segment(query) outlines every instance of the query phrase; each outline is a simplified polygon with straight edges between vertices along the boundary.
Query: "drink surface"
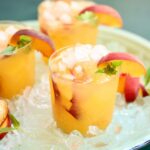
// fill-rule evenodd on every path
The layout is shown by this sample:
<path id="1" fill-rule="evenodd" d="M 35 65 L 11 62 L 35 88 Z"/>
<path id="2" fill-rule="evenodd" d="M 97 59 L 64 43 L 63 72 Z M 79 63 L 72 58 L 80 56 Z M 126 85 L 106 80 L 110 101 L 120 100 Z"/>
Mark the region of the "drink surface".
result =
<path id="1" fill-rule="evenodd" d="M 97 64 L 100 58 L 109 53 L 109 52 L 104 46 L 100 45 L 95 46 L 89 45 L 75 45 L 77 46 L 67 48 L 63 50 L 57 52 L 51 57 L 50 62 L 50 85 L 52 93 L 52 103 L 54 115 L 58 127 L 62 129 L 64 132 L 69 133 L 74 130 L 79 130 L 84 136 L 88 135 L 87 131 L 89 126 L 92 125 L 96 126 L 102 129 L 105 129 L 111 121 L 112 115 L 114 109 L 115 97 L 117 91 L 118 79 L 118 75 L 109 76 L 106 74 L 102 74 L 96 73 L 97 69 L 98 69 Z"/>

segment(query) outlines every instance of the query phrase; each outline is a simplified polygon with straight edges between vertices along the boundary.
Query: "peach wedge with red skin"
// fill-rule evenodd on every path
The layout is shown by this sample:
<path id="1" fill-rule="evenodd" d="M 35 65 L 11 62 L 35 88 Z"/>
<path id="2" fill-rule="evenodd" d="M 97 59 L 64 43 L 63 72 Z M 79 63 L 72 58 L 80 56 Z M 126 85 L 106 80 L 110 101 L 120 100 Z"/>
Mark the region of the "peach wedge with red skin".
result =
<path id="1" fill-rule="evenodd" d="M 137 97 L 139 92 L 140 86 L 140 81 L 138 77 L 132 77 L 129 75 L 126 76 L 125 86 L 124 93 L 126 101 L 127 102 L 133 102 Z"/>
<path id="2" fill-rule="evenodd" d="M 125 98 L 126 102 L 133 102 L 138 96 L 139 95 L 145 97 L 149 95 L 149 94 L 145 88 L 144 85 L 143 86 L 140 82 L 140 78 L 138 77 L 131 77 L 130 75 L 124 74 L 122 76 L 122 73 L 120 77 L 121 81 L 120 79 L 121 82 L 119 82 L 119 87 L 121 88 L 118 88 L 118 92 L 124 93 Z M 121 87 L 122 85 L 122 89 Z"/>
<path id="3" fill-rule="evenodd" d="M 144 64 L 134 56 L 130 54 L 122 52 L 113 52 L 111 53 L 110 53 L 107 55 L 101 58 L 99 62 L 98 61 L 98 66 L 100 66 L 108 62 L 117 61 L 122 61 L 121 69 L 120 72 L 122 73 L 129 74 L 134 77 L 139 77 L 146 74 L 146 70 Z"/>
<path id="4" fill-rule="evenodd" d="M 6 118 L 0 127 L 1 128 L 11 127 L 11 120 L 9 116 L 8 114 Z M 7 133 L 8 132 L 4 133 L 1 133 L 0 136 L 0 140 L 4 138 L 4 137 Z"/>
<path id="5" fill-rule="evenodd" d="M 49 56 L 54 52 L 55 48 L 53 43 L 51 39 L 46 35 L 42 33 L 40 33 L 36 31 L 28 29 L 24 29 L 17 31 L 11 38 L 10 43 L 15 44 L 16 44 L 16 41 L 18 41 L 20 36 L 23 35 L 25 35 L 31 37 L 32 41 L 32 48 L 37 50 L 41 52 L 43 55 L 43 56 L 47 57 L 51 57 Z"/>
<path id="6" fill-rule="evenodd" d="M 136 57 L 132 55 L 127 53 L 117 52 L 113 52 L 101 58 L 99 62 L 98 61 L 98 66 L 103 66 L 103 65 L 108 63 L 109 62 L 118 61 L 122 61 L 120 73 L 121 73 L 120 75 L 118 88 L 118 92 L 123 93 L 127 102 L 132 102 L 136 99 L 139 94 L 140 90 L 141 90 L 143 96 L 146 96 L 147 94 L 142 87 L 139 81 L 139 77 L 146 74 L 146 70 L 142 62 L 139 61 Z"/>
<path id="7" fill-rule="evenodd" d="M 8 106 L 6 101 L 0 100 L 0 128 L 4 128 L 9 127 L 11 126 L 11 122 L 8 114 Z M 7 133 L 1 133 L 0 136 L 0 140 L 4 137 Z"/>
<path id="8" fill-rule="evenodd" d="M 93 12 L 94 13 L 98 16 L 99 20 L 99 23 L 105 25 L 116 27 L 120 27 L 119 28 L 123 26 L 123 22 L 121 17 L 119 13 L 113 8 L 109 6 L 105 5 L 94 5 L 87 7 L 80 12 L 80 14 L 85 13 L 87 11 Z"/>

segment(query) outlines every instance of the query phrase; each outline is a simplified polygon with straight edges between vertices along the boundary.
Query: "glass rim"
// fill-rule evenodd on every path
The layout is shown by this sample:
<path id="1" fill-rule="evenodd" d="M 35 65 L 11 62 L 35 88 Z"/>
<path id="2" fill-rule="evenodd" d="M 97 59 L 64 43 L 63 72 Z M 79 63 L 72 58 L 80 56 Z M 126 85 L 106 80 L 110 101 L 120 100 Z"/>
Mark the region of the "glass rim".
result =
<path id="1" fill-rule="evenodd" d="M 71 48 L 79 44 L 75 44 L 73 45 L 69 45 L 64 47 L 57 50 L 53 53 L 52 54 L 49 59 L 48 62 L 48 67 L 50 71 L 51 75 L 52 73 L 51 65 L 53 65 L 53 63 L 52 59 L 56 57 L 55 56 L 57 57 L 59 53 L 63 52 L 64 51 L 68 49 L 66 48 Z M 60 79 L 65 81 L 65 82 L 81 84 L 91 84 L 93 80 L 88 80 L 82 81 L 84 80 L 79 81 L 75 81 L 70 79 L 65 78 L 61 76 L 56 75 L 56 77 Z M 106 74 L 101 74 L 107 76 L 111 77 L 110 78 L 109 80 L 101 83 L 102 84 L 109 82 L 111 80 L 117 76 L 119 76 L 121 66 L 120 68 L 119 66 L 118 72 L 114 75 L 110 76 Z"/>

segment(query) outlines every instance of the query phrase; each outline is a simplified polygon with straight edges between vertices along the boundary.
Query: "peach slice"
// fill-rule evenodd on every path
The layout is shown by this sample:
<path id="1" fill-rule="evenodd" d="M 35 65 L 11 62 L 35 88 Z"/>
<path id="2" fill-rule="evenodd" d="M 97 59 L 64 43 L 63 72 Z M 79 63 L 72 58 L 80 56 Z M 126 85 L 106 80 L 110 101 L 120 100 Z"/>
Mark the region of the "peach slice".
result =
<path id="1" fill-rule="evenodd" d="M 8 106 L 6 101 L 0 100 L 0 127 L 2 123 L 3 123 L 7 116 L 8 112 Z"/>
<path id="2" fill-rule="evenodd" d="M 55 90 L 55 95 L 56 99 L 59 99 L 61 105 L 67 110 L 69 110 L 71 106 L 72 92 L 72 87 L 71 83 L 67 82 L 57 78 L 55 78 L 56 82 L 57 83 L 53 82 L 54 92 Z"/>
<path id="3" fill-rule="evenodd" d="M 118 92 L 120 93 L 124 93 L 125 83 L 127 74 L 123 73 L 121 73 L 119 79 Z"/>
<path id="4" fill-rule="evenodd" d="M 124 88 L 125 91 L 124 92 L 126 101 L 129 102 L 133 102 L 137 97 L 139 92 L 140 86 L 140 82 L 138 77 L 134 77 L 134 78 L 129 75 L 127 75 L 126 77 L 125 86 L 125 90 Z"/>
<path id="5" fill-rule="evenodd" d="M 127 102 L 131 102 L 135 100 L 136 99 L 138 95 L 145 97 L 149 95 L 149 94 L 145 88 L 144 85 L 139 82 L 139 78 L 134 78 L 126 74 L 121 74 L 119 80 L 118 92 L 123 93 L 121 94 L 125 94 L 125 98 Z"/>
<path id="6" fill-rule="evenodd" d="M 144 85 L 140 84 L 140 88 L 142 92 L 142 96 L 145 97 L 149 95 L 148 91 L 145 89 Z"/>
<path id="7" fill-rule="evenodd" d="M 11 127 L 11 121 L 9 116 L 7 115 L 6 119 L 4 121 L 0 127 L 1 128 Z M 7 133 L 1 133 L 0 136 L 0 140 L 4 137 Z"/>
<path id="8" fill-rule="evenodd" d="M 119 80 L 118 91 L 119 92 L 125 95 L 125 98 L 127 102 L 133 102 L 139 94 L 141 89 L 141 95 L 146 95 L 146 93 L 144 89 L 140 86 L 139 77 L 146 74 L 146 70 L 142 62 L 141 62 L 134 56 L 130 54 L 121 52 L 113 52 L 101 58 L 99 62 L 98 61 L 98 66 L 102 66 L 109 62 L 118 61 L 122 61 L 121 68 L 120 72 L 121 72 Z"/>
<path id="9" fill-rule="evenodd" d="M 41 52 L 44 55 L 42 56 L 48 57 L 53 53 L 55 49 L 54 45 L 52 41 L 49 37 L 42 33 L 37 32 L 33 30 L 25 29 L 24 29 L 17 31 L 11 38 L 10 43 L 15 44 L 16 44 L 16 42 L 20 39 L 18 38 L 22 35 L 25 35 L 31 37 L 32 41 L 32 48 L 37 50 Z"/>
<path id="10" fill-rule="evenodd" d="M 79 117 L 79 115 L 77 103 L 75 99 L 72 99 L 71 101 L 72 105 L 69 111 L 68 111 L 74 118 L 78 119 Z"/>
<path id="11" fill-rule="evenodd" d="M 121 69 L 121 73 L 124 73 L 129 74 L 134 77 L 138 77 L 142 75 L 145 75 L 146 71 L 146 70 L 142 62 L 139 61 L 141 60 L 139 60 L 134 56 L 130 54 L 122 52 L 114 52 L 110 53 L 107 55 L 101 58 L 99 62 L 98 61 L 98 66 L 100 66 L 108 62 L 114 61 L 118 61 L 118 60 L 122 61 Z"/>
<path id="12" fill-rule="evenodd" d="M 123 26 L 123 22 L 121 17 L 119 13 L 113 8 L 109 6 L 105 5 L 93 5 L 88 7 L 87 7 L 80 12 L 80 14 L 84 13 L 88 11 L 95 13 L 98 17 L 99 19 L 99 23 L 102 24 L 115 27 L 119 27 L 119 28 Z"/>

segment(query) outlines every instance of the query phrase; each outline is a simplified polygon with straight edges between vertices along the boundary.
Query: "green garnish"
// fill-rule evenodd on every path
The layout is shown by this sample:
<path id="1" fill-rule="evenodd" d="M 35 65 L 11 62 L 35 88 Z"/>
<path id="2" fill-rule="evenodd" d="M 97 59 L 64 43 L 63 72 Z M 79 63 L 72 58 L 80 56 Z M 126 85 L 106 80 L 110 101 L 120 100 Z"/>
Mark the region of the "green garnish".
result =
<path id="1" fill-rule="evenodd" d="M 114 75 L 118 72 L 117 67 L 121 66 L 122 62 L 123 61 L 115 61 L 113 62 L 107 63 L 107 64 L 104 68 L 100 68 L 95 72 L 98 73 L 104 73 L 108 75 Z"/>
<path id="2" fill-rule="evenodd" d="M 80 14 L 77 18 L 78 20 L 90 23 L 94 25 L 98 25 L 98 21 L 99 21 L 97 16 L 92 12 L 88 11 L 87 11 L 84 13 Z"/>
<path id="3" fill-rule="evenodd" d="M 25 35 L 21 35 L 20 37 L 20 41 L 23 42 L 31 42 L 31 37 Z"/>
<path id="4" fill-rule="evenodd" d="M 18 42 L 17 43 L 17 47 L 20 48 L 31 42 L 32 38 L 31 40 L 31 37 L 25 35 L 21 35 Z"/>
<path id="5" fill-rule="evenodd" d="M 148 68 L 144 79 L 145 81 L 145 86 L 147 86 L 149 84 L 150 80 L 150 68 Z"/>
<path id="6" fill-rule="evenodd" d="M 26 45 L 32 41 L 32 40 L 29 36 L 23 35 L 22 34 L 19 38 L 19 39 L 16 46 L 8 45 L 1 53 L 0 51 L 0 55 L 11 55 L 16 52 L 17 49 L 20 48 L 24 47 Z"/>
<path id="7" fill-rule="evenodd" d="M 19 121 L 11 114 L 9 114 L 9 116 L 11 120 L 13 127 L 0 128 L 0 134 L 3 133 L 5 133 L 13 131 L 19 129 L 20 125 Z"/>
<path id="8" fill-rule="evenodd" d="M 3 50 L 0 54 L 1 55 L 11 55 L 15 50 L 15 46 L 9 46 Z"/>
<path id="9" fill-rule="evenodd" d="M 11 121 L 14 127 L 14 128 L 18 129 L 20 126 L 20 124 L 18 120 L 11 114 L 9 114 Z"/>
<path id="10" fill-rule="evenodd" d="M 121 61 L 114 61 L 110 63 L 114 66 L 112 67 L 117 67 L 121 66 L 123 62 Z"/>

